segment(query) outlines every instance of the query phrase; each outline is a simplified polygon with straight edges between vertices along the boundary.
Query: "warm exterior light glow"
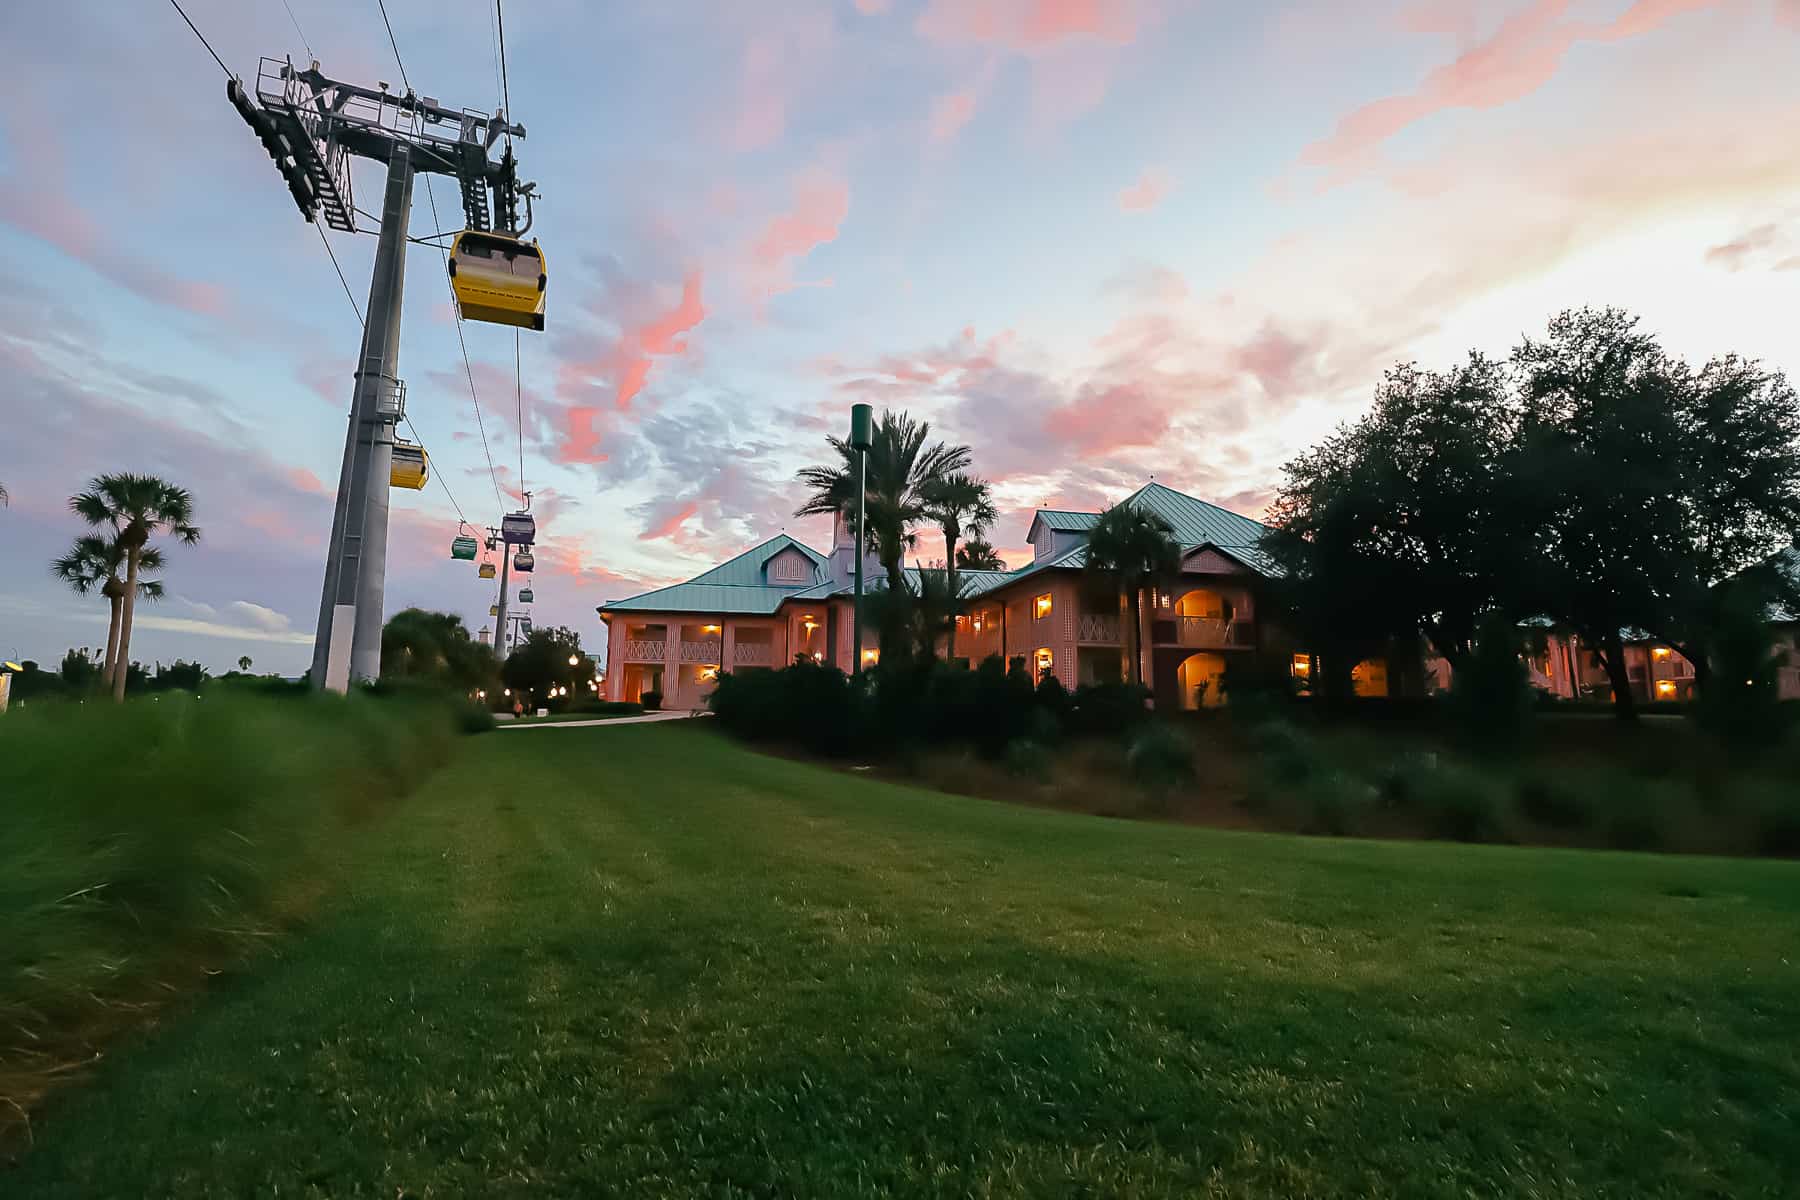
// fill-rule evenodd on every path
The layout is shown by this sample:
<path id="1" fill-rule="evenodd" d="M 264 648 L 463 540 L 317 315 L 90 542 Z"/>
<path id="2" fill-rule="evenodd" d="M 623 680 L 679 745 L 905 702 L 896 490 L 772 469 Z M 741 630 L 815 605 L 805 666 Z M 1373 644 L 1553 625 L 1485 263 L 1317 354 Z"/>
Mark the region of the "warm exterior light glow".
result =
<path id="1" fill-rule="evenodd" d="M 1039 648 L 1036 652 L 1036 665 L 1040 673 L 1049 671 L 1053 664 L 1053 654 L 1049 648 Z"/>
<path id="2" fill-rule="evenodd" d="M 715 633 L 720 632 L 721 626 L 714 624 L 702 625 L 702 633 Z"/>
<path id="3" fill-rule="evenodd" d="M 568 665 L 572 666 L 577 666 L 579 662 L 579 656 L 573 653 L 568 660 Z"/>
<path id="4" fill-rule="evenodd" d="M 1656 688 L 1658 696 L 1667 696 L 1672 695 L 1676 692 L 1676 687 L 1674 683 L 1670 681 L 1659 681 Z"/>
<path id="5" fill-rule="evenodd" d="M 510 687 L 503 689 L 503 695 L 509 697 L 512 695 Z"/>
<path id="6" fill-rule="evenodd" d="M 1052 609 L 1052 596 L 1047 594 L 1036 596 L 1035 605 L 1036 616 L 1041 619 L 1049 614 Z"/>
<path id="7" fill-rule="evenodd" d="M 865 649 L 862 653 L 862 661 L 866 664 L 873 665 L 879 662 L 879 651 L 875 649 Z"/>
<path id="8" fill-rule="evenodd" d="M 822 652 L 815 651 L 813 655 L 815 662 L 822 662 L 823 657 Z"/>
<path id="9" fill-rule="evenodd" d="M 1658 659 L 1667 659 L 1670 655 L 1671 651 L 1667 648 L 1663 647 L 1657 647 L 1652 650 L 1653 656 Z"/>
<path id="10" fill-rule="evenodd" d="M 984 624 L 983 616 L 977 613 L 972 619 L 972 627 L 974 631 L 978 632 L 982 631 Z"/>
<path id="11" fill-rule="evenodd" d="M 1293 655 L 1291 670 L 1292 675 L 1297 678 L 1306 678 L 1310 676 L 1311 662 L 1311 655 L 1298 653 Z"/>

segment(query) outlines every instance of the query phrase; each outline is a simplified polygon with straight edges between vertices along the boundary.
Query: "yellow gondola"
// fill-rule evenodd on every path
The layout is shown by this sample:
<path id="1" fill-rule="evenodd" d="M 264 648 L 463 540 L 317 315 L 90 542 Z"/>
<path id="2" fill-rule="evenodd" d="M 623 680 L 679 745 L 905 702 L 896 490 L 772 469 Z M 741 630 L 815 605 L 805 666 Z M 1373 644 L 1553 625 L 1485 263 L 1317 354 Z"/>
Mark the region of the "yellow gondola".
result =
<path id="1" fill-rule="evenodd" d="M 496 569 L 494 564 L 490 561 L 484 561 L 479 564 L 478 571 L 479 578 L 484 579 L 493 579 L 496 574 Z"/>
<path id="2" fill-rule="evenodd" d="M 545 261 L 538 245 L 504 233 L 484 231 L 464 231 L 456 235 L 450 251 L 448 267 L 460 314 L 466 320 L 495 323 L 540 331 L 545 329 L 545 305 L 547 278 Z"/>
<path id="3" fill-rule="evenodd" d="M 390 473 L 390 483 L 391 487 L 418 490 L 425 488 L 429 473 L 429 459 L 424 447 L 404 440 L 397 440 L 393 446 Z"/>

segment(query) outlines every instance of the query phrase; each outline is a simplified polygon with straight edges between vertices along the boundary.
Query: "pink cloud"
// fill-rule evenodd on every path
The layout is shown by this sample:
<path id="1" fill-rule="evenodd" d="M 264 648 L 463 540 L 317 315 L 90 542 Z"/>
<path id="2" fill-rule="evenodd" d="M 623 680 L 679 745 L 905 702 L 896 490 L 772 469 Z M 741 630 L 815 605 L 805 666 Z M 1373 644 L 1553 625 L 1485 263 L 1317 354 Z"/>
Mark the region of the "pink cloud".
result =
<path id="1" fill-rule="evenodd" d="M 764 267 L 775 267 L 788 260 L 803 257 L 818 246 L 835 240 L 849 209 L 849 189 L 845 180 L 822 170 L 816 169 L 807 173 L 796 183 L 793 208 L 771 219 L 753 244 L 751 253 L 755 262 Z"/>
<path id="2" fill-rule="evenodd" d="M 1715 7 L 1721 0 L 1636 0 L 1611 22 L 1566 20 L 1572 0 L 1536 0 L 1506 19 L 1489 38 L 1469 48 L 1452 61 L 1431 71 L 1417 91 L 1369 102 L 1344 117 L 1330 136 L 1306 148 L 1300 160 L 1307 165 L 1324 167 L 1341 176 L 1364 164 L 1384 142 L 1411 126 L 1446 110 L 1495 108 L 1519 100 L 1538 90 L 1557 74 L 1570 48 L 1582 41 L 1608 42 L 1647 33 L 1683 14 Z"/>
<path id="3" fill-rule="evenodd" d="M 931 0 L 917 22 L 917 29 L 922 37 L 941 43 L 986 45 L 1028 53 L 1068 39 L 1093 39 L 1123 45 L 1135 39 L 1139 24 L 1139 4 L 1132 0 Z"/>
<path id="4" fill-rule="evenodd" d="M 1167 171 L 1158 167 L 1146 168 L 1136 182 L 1118 192 L 1118 205 L 1125 212 L 1143 212 L 1154 208 L 1164 200 L 1171 189 L 1171 182 Z"/>
<path id="5" fill-rule="evenodd" d="M 933 106 L 929 124 L 930 139 L 934 142 L 942 143 L 953 140 L 974 116 L 977 104 L 976 95 L 972 89 L 947 94 L 939 98 Z"/>
<path id="6" fill-rule="evenodd" d="M 878 15 L 886 12 L 890 6 L 890 0 L 855 0 L 855 6 L 863 15 L 870 16 Z"/>
<path id="7" fill-rule="evenodd" d="M 303 467 L 293 467 L 286 472 L 286 478 L 290 485 L 302 492 L 330 498 L 334 494 L 313 471 Z"/>
<path id="8" fill-rule="evenodd" d="M 667 511 L 658 515 L 652 524 L 639 534 L 639 541 L 647 541 L 678 538 L 684 524 L 698 513 L 699 507 L 697 502 L 678 503 Z"/>
<path id="9" fill-rule="evenodd" d="M 656 359 L 681 355 L 689 349 L 686 335 L 703 322 L 708 314 L 702 298 L 703 272 L 695 268 L 685 276 L 679 301 L 667 309 L 625 326 L 617 339 L 595 358 L 565 361 L 558 372 L 558 395 L 572 402 L 565 412 L 563 437 L 554 454 L 562 462 L 603 462 L 607 456 L 600 452 L 602 410 L 597 406 L 580 402 L 601 379 L 611 387 L 613 411 L 626 411 L 647 384 Z"/>
<path id="10" fill-rule="evenodd" d="M 1800 32 L 1800 0 L 1776 0 L 1775 14 L 1777 22 Z"/>

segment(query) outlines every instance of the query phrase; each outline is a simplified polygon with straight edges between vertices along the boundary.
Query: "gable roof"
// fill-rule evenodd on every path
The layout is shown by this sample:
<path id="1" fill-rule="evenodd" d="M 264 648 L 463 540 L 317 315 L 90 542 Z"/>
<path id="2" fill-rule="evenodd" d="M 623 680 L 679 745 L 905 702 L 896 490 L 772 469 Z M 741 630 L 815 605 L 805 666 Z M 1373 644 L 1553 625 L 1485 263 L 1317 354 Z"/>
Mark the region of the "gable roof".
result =
<path id="1" fill-rule="evenodd" d="M 704 572 L 690 580 L 598 606 L 600 613 L 629 611 L 712 614 L 768 615 L 774 613 L 785 598 L 810 594 L 831 584 L 827 557 L 783 533 Z M 783 584 L 767 583 L 763 570 L 770 559 L 791 548 L 804 554 L 813 565 L 811 579 Z"/>
<path id="2" fill-rule="evenodd" d="M 1100 513 L 1067 510 L 1039 509 L 1035 513 L 1027 532 L 1027 541 L 1035 541 L 1039 527 L 1047 528 L 1055 532 L 1086 532 L 1099 520 Z"/>
<path id="3" fill-rule="evenodd" d="M 1258 546 L 1267 528 L 1262 523 L 1152 481 L 1120 502 L 1134 507 L 1155 512 L 1170 523 L 1179 542 L 1190 546 L 1210 543 L 1221 548 Z"/>

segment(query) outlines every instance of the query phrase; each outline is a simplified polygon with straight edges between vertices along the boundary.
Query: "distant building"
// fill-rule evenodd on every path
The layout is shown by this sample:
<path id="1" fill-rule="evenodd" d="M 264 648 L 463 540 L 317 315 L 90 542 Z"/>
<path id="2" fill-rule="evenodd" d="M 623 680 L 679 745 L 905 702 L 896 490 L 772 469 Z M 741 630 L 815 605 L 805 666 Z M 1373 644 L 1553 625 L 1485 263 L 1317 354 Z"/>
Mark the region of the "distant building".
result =
<path id="1" fill-rule="evenodd" d="M 607 699 L 631 701 L 657 691 L 668 708 L 696 707 L 709 695 L 720 672 L 782 668 L 802 656 L 849 671 L 853 652 L 854 541 L 840 518 L 829 554 L 820 553 L 784 533 L 686 581 L 599 606 L 608 641 Z M 1293 637 L 1268 618 L 1268 586 L 1281 570 L 1261 549 L 1264 524 L 1152 482 L 1121 502 L 1160 514 L 1182 548 L 1182 571 L 1170 585 L 1147 597 L 1138 615 L 1142 678 L 1163 711 L 1222 704 L 1225 670 L 1234 660 L 1261 656 L 1265 670 L 1287 671 L 1303 686 L 1309 683 L 1314 659 Z M 973 665 L 992 655 L 1022 660 L 1037 679 L 1053 675 L 1069 688 L 1126 677 L 1127 615 L 1116 598 L 1098 597 L 1083 582 L 1087 535 L 1100 513 L 1044 509 L 1035 512 L 1027 533 L 1034 561 L 1013 571 L 962 571 L 964 614 L 957 619 L 957 658 Z M 1611 683 L 1595 656 L 1580 640 L 1545 624 L 1539 652 L 1528 656 L 1533 686 L 1565 698 L 1611 699 Z M 1670 647 L 1632 637 L 1625 651 L 1633 692 L 1642 701 L 1690 699 L 1694 684 L 1693 666 Z M 1424 694 L 1450 687 L 1449 664 L 1414 654 L 1410 663 L 1378 657 L 1356 664 L 1351 680 L 1357 695 Z M 1785 614 L 1789 667 L 1783 669 L 1783 696 L 1800 698 L 1800 659 L 1795 658 L 1795 615 Z M 885 573 L 871 555 L 865 562 L 866 586 L 883 586 Z M 874 632 L 864 637 L 865 666 L 880 660 Z"/>

